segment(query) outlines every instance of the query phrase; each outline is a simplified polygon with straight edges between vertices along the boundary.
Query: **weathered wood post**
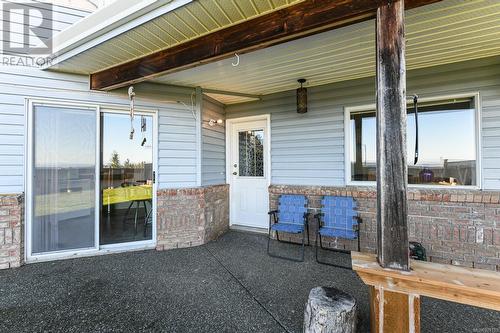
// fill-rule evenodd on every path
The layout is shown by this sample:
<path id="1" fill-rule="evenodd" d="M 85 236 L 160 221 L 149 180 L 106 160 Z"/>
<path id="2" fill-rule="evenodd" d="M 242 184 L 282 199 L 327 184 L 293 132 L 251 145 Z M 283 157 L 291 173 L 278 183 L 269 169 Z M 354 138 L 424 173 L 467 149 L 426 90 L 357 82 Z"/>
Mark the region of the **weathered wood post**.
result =
<path id="1" fill-rule="evenodd" d="M 378 238 L 378 261 L 381 267 L 409 271 L 409 258 L 407 220 L 407 167 L 406 144 L 407 117 L 406 112 L 406 75 L 404 19 L 404 0 L 395 0 L 378 8 L 376 22 L 377 98 L 377 216 Z M 386 290 L 371 286 L 371 332 L 419 332 L 419 297 Z"/>
<path id="2" fill-rule="evenodd" d="M 381 267 L 403 270 L 409 270 L 409 259 L 407 221 L 407 177 L 406 132 L 407 121 L 406 110 L 406 76 L 405 53 L 404 14 L 404 1 L 398 0 L 378 8 L 377 12 L 376 27 L 377 85 L 377 216 L 378 238 L 378 259 Z"/>

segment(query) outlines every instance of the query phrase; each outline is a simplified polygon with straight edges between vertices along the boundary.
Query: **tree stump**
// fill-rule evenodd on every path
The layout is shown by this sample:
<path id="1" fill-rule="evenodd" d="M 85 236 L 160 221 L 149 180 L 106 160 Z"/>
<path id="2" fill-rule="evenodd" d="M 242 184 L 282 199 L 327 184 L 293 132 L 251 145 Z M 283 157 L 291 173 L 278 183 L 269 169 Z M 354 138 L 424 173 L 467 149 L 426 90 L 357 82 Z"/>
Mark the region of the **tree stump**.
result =
<path id="1" fill-rule="evenodd" d="M 311 290 L 304 314 L 304 333 L 355 333 L 357 326 L 357 302 L 353 297 L 341 291 L 334 288 L 320 287 L 316 287 Z"/>

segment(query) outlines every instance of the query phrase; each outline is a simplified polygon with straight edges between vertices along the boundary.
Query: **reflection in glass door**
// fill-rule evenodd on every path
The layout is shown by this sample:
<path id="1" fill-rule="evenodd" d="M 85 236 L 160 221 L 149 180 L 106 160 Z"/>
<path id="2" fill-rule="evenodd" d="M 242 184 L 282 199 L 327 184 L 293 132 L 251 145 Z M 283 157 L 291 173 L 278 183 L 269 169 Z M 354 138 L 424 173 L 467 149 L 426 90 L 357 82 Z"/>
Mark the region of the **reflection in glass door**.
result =
<path id="1" fill-rule="evenodd" d="M 35 105 L 33 115 L 33 137 L 31 223 L 31 254 L 42 254 L 75 249 L 95 248 L 96 193 L 96 118 L 95 109 L 75 108 L 59 106 Z"/>
<path id="2" fill-rule="evenodd" d="M 153 116 L 146 114 L 136 114 L 132 123 L 127 113 L 101 112 L 101 148 L 100 191 L 101 197 L 100 244 L 104 245 L 140 241 L 151 240 L 153 232 L 152 228 L 153 214 L 152 200 L 154 175 L 153 170 Z M 132 140 L 130 136 L 131 128 L 135 129 Z"/>

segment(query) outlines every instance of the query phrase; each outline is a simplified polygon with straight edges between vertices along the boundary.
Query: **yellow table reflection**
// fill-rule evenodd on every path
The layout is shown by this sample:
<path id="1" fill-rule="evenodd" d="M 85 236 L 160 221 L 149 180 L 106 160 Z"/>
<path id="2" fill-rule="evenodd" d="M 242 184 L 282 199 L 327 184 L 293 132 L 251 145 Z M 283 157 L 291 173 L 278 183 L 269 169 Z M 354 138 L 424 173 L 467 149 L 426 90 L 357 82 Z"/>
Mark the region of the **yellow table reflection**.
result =
<path id="1" fill-rule="evenodd" d="M 152 199 L 152 185 L 141 185 L 137 186 L 133 186 L 113 188 L 103 189 L 103 206 L 113 204 L 136 201 L 146 201 Z"/>
<path id="2" fill-rule="evenodd" d="M 152 185 L 139 185 L 137 186 L 132 186 L 113 188 L 104 189 L 102 201 L 104 206 L 108 206 L 113 204 L 126 203 L 130 203 L 124 217 L 123 224 L 127 220 L 130 210 L 133 209 L 133 205 L 135 204 L 134 224 L 135 235 L 137 235 L 138 213 L 141 203 L 143 204 L 145 212 L 144 227 L 144 237 L 146 234 L 146 226 L 151 217 L 152 209 Z M 109 216 L 109 206 L 108 209 L 108 217 L 106 220 L 106 226 L 109 231 L 111 227 L 111 222 Z M 147 208 L 147 202 L 150 206 L 150 209 Z"/>

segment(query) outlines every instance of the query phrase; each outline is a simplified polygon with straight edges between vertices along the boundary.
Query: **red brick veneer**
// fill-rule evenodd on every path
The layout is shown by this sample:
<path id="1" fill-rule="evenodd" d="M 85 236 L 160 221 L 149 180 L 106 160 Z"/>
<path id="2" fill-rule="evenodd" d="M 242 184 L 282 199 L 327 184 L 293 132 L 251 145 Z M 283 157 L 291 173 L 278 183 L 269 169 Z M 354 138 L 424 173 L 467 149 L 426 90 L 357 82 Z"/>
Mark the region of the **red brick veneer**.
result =
<path id="1" fill-rule="evenodd" d="M 408 193 L 409 225 L 409 236 L 411 241 L 421 242 L 427 250 L 428 257 L 431 261 L 494 270 L 500 270 L 500 192 L 473 190 L 437 189 L 421 189 L 411 188 Z M 376 252 L 376 190 L 372 187 L 338 187 L 271 185 L 269 191 L 271 209 L 275 208 L 277 204 L 277 199 L 280 194 L 305 194 L 309 199 L 309 206 L 312 212 L 319 210 L 321 197 L 325 195 L 352 196 L 358 201 L 358 211 L 363 220 L 360 230 L 362 251 L 371 252 Z M 330 239 L 325 242 L 331 247 L 355 248 L 355 243 Z M 310 221 L 311 238 L 313 242 L 317 226 L 315 221 Z"/>
<path id="2" fill-rule="evenodd" d="M 0 269 L 3 269 L 19 267 L 23 262 L 23 231 L 24 209 L 24 196 L 21 194 L 15 194 L 11 195 L 0 195 Z"/>
<path id="3" fill-rule="evenodd" d="M 204 187 L 181 189 L 167 189 L 158 191 L 157 220 L 157 250 L 163 250 L 201 245 L 218 237 L 228 230 L 229 226 L 229 185 L 217 185 Z"/>

